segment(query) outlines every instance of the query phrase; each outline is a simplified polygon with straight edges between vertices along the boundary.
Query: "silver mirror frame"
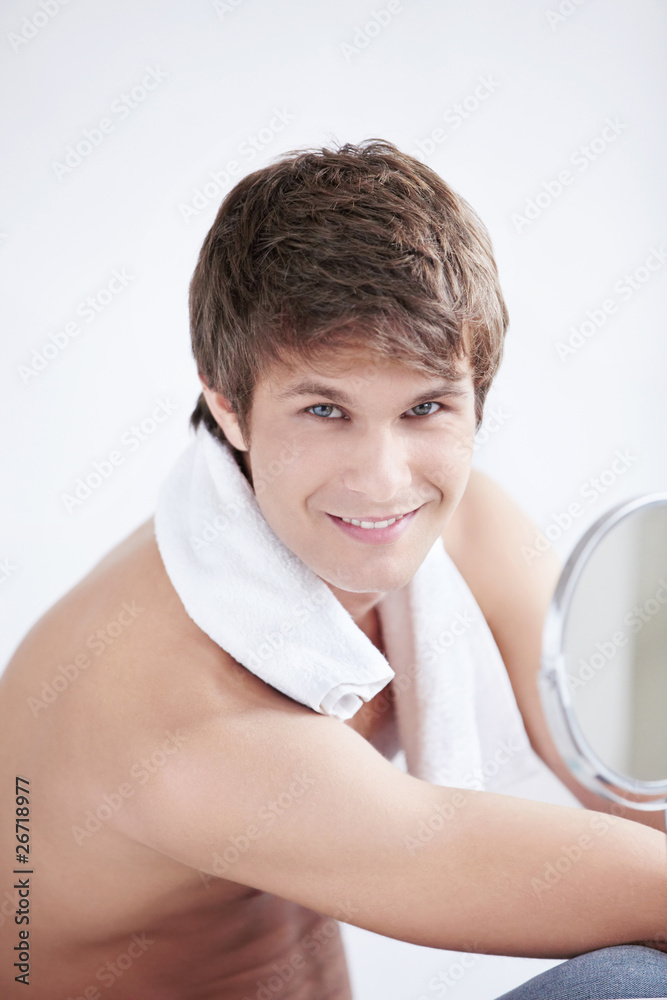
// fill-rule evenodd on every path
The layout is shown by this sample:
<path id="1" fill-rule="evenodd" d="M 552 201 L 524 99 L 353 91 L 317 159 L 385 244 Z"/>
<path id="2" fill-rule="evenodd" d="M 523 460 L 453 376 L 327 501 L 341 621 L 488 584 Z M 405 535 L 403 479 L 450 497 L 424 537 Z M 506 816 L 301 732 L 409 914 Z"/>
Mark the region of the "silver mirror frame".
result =
<path id="1" fill-rule="evenodd" d="M 563 569 L 544 622 L 541 667 L 538 677 L 538 686 L 542 703 L 554 740 L 566 763 L 574 775 L 584 786 L 606 798 L 638 810 L 658 810 L 667 808 L 667 780 L 643 781 L 614 771 L 601 760 L 587 741 L 576 719 L 568 680 L 564 646 L 565 631 L 577 582 L 594 551 L 607 534 L 621 521 L 639 509 L 667 504 L 667 493 L 653 493 L 623 501 L 610 509 L 590 526 L 572 551 Z M 614 785 L 634 795 L 645 796 L 644 801 L 625 797 L 608 786 Z"/>

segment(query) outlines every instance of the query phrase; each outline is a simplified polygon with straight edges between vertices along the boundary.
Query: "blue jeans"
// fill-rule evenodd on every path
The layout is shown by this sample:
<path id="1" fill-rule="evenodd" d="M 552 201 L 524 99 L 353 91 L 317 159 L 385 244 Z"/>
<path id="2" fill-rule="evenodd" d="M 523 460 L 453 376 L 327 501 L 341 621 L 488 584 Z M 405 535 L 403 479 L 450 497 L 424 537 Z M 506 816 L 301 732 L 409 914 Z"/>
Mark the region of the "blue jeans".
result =
<path id="1" fill-rule="evenodd" d="M 504 994 L 495 1000 L 625 1000 L 631 998 L 667 998 L 667 953 L 640 945 L 616 945 L 581 954 L 558 965 L 540 974 L 518 987 Z"/>

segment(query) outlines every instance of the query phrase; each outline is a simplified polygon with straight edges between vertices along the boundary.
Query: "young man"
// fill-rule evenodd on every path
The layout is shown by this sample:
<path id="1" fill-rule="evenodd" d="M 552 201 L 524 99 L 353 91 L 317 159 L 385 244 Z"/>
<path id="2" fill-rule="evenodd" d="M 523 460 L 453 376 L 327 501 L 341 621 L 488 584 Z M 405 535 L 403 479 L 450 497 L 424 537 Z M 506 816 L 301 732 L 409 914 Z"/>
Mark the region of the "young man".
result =
<path id="1" fill-rule="evenodd" d="M 356 147 L 296 153 L 247 177 L 227 196 L 204 244 L 191 286 L 192 340 L 203 389 L 192 420 L 231 445 L 268 524 L 285 545 L 321 578 L 371 641 L 382 649 L 377 608 L 384 594 L 410 581 L 439 535 L 478 601 L 502 654 L 532 747 L 588 808 L 581 810 L 426 783 L 394 767 L 382 741 L 392 714 L 391 683 L 343 724 L 285 696 L 236 662 L 193 623 L 166 573 L 150 519 L 111 552 L 28 632 L 1 678 L 2 782 L 6 799 L 17 775 L 17 815 L 30 835 L 3 849 L 1 995 L 18 998 L 29 981 L 40 999 L 245 1000 L 269 996 L 308 1000 L 352 997 L 337 920 L 429 947 L 500 954 L 568 958 L 553 974 L 593 958 L 587 974 L 605 976 L 618 955 L 640 963 L 655 997 L 667 964 L 667 872 L 663 838 L 644 813 L 617 810 L 579 785 L 562 764 L 545 725 L 536 688 L 542 621 L 560 568 L 550 553 L 528 565 L 520 553 L 537 529 L 492 479 L 471 470 L 472 443 L 501 353 L 508 318 L 487 233 L 469 206 L 426 167 L 386 143 L 375 141 Z M 531 881 L 584 836 L 593 844 L 547 893 L 532 892 Z M 372 521 L 408 516 L 410 521 L 387 542 L 373 545 L 342 519 Z M 404 843 L 425 819 L 449 809 L 449 820 L 423 849 L 409 853 Z"/>

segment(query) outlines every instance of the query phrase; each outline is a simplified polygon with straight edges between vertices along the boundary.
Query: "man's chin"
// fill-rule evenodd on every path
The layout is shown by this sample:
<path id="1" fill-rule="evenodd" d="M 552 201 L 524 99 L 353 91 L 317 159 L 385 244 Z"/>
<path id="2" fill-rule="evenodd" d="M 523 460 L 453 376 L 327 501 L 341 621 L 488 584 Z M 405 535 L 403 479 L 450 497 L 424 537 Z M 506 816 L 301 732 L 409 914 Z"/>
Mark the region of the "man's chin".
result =
<path id="1" fill-rule="evenodd" d="M 358 594 L 374 594 L 380 596 L 390 591 L 397 590 L 406 585 L 412 578 L 418 566 L 413 569 L 404 566 L 372 572 L 367 568 L 362 568 L 355 572 L 348 568 L 338 568 L 328 571 L 318 571 L 316 575 L 331 588 L 344 592 Z"/>

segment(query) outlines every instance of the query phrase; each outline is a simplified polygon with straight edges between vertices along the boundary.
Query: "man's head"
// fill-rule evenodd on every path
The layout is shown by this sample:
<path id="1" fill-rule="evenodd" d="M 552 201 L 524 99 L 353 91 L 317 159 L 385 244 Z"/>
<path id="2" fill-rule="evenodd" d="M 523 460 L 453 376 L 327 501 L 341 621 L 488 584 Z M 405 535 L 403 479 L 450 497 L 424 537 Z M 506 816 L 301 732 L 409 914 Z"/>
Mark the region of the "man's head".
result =
<path id="1" fill-rule="evenodd" d="M 446 378 L 421 375 L 397 361 L 376 361 L 366 348 L 340 349 L 317 364 L 295 362 L 260 380 L 255 390 L 252 445 L 247 452 L 238 420 L 223 396 L 207 392 L 212 411 L 231 444 L 239 450 L 262 513 L 278 537 L 320 577 L 338 590 L 360 593 L 383 592 L 399 588 L 411 579 L 461 499 L 469 476 L 475 424 L 472 378 L 466 365 Z M 343 518 L 366 522 L 383 522 L 398 516 L 400 520 L 386 529 L 340 524 Z"/>
<path id="2" fill-rule="evenodd" d="M 474 431 L 481 423 L 485 398 L 501 359 L 508 318 L 487 231 L 470 206 L 427 167 L 386 142 L 371 140 L 358 146 L 295 152 L 244 178 L 225 198 L 203 245 L 190 287 L 191 334 L 194 354 L 204 389 L 190 421 L 196 427 L 203 420 L 212 432 L 238 449 L 269 523 L 288 546 L 328 582 L 351 591 L 400 587 L 415 571 L 461 497 L 469 474 Z M 377 517 L 411 510 L 421 508 L 404 530 L 405 544 L 370 545 L 354 541 L 328 515 Z M 306 376 L 330 388 L 296 397 L 284 394 Z M 334 549 L 343 542 L 357 553 L 334 567 Z M 445 380 L 464 395 L 435 392 Z"/>

